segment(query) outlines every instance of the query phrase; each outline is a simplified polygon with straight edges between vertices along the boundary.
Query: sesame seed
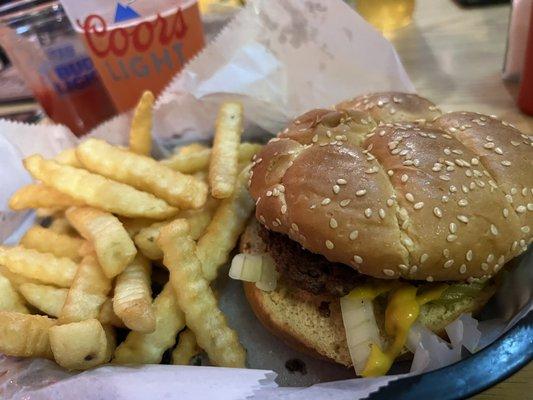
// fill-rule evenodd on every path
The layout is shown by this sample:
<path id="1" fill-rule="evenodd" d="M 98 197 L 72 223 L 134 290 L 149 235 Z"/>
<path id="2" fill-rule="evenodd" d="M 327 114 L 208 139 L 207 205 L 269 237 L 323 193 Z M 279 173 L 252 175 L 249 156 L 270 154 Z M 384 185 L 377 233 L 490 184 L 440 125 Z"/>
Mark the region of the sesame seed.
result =
<path id="1" fill-rule="evenodd" d="M 408 178 L 409 177 L 405 174 L 404 173 L 401 177 L 401 182 L 403 182 L 403 183 L 407 182 Z"/>
<path id="2" fill-rule="evenodd" d="M 498 263 L 501 265 L 503 265 L 505 260 L 505 258 L 502 254 L 498 259 Z"/>
<path id="3" fill-rule="evenodd" d="M 461 199 L 458 201 L 458 205 L 462 207 L 464 207 L 468 205 L 468 201 L 465 199 Z"/>
<path id="4" fill-rule="evenodd" d="M 453 222 L 449 224 L 449 231 L 454 234 L 455 233 L 457 232 L 457 225 Z"/>
<path id="5" fill-rule="evenodd" d="M 327 205 L 331 203 L 331 199 L 329 198 L 325 198 L 321 201 L 321 205 Z"/>
<path id="6" fill-rule="evenodd" d="M 467 186 L 463 185 L 462 184 L 461 190 L 462 188 L 463 193 L 467 193 L 469 192 L 469 188 Z"/>
<path id="7" fill-rule="evenodd" d="M 513 199 L 511 195 L 507 194 L 508 195 L 505 195 L 506 200 L 510 203 L 513 203 Z"/>
<path id="8" fill-rule="evenodd" d="M 452 193 L 457 192 L 457 187 L 453 185 L 452 184 L 449 188 L 449 191 Z"/>
<path id="9" fill-rule="evenodd" d="M 272 224 L 274 227 L 277 227 L 278 225 L 277 221 L 273 221 Z"/>
<path id="10" fill-rule="evenodd" d="M 450 149 L 448 148 L 444 148 L 443 152 L 444 152 L 445 155 L 450 155 L 451 153 Z"/>
<path id="11" fill-rule="evenodd" d="M 261 215 L 260 214 L 259 219 L 262 223 L 266 223 L 266 221 L 263 215 Z"/>
<path id="12" fill-rule="evenodd" d="M 359 255 L 354 255 L 353 260 L 354 258 L 354 261 L 358 264 L 362 264 L 363 262 L 363 261 L 362 257 L 358 256 Z"/>
<path id="13" fill-rule="evenodd" d="M 502 212 L 504 217 L 507 218 L 509 216 L 509 212 L 507 208 L 503 208 Z"/>
<path id="14" fill-rule="evenodd" d="M 525 213 L 527 210 L 525 206 L 521 205 L 517 207 L 516 208 L 516 212 L 519 213 Z"/>
<path id="15" fill-rule="evenodd" d="M 424 253 L 420 256 L 420 264 L 424 264 L 423 263 L 428 260 L 429 256 L 428 254 Z"/>
<path id="16" fill-rule="evenodd" d="M 418 269 L 418 266 L 414 265 L 410 268 L 410 269 L 409 273 L 412 274 L 416 273 Z"/>
<path id="17" fill-rule="evenodd" d="M 441 171 L 442 167 L 442 164 L 437 163 L 436 162 L 432 168 L 432 171 L 437 172 Z"/>
<path id="18" fill-rule="evenodd" d="M 269 197 L 271 197 L 273 193 L 273 192 L 269 190 L 269 191 L 266 192 L 266 196 Z"/>
<path id="19" fill-rule="evenodd" d="M 518 246 L 518 242 L 516 241 L 514 241 L 511 248 L 513 252 L 514 251 L 515 251 Z"/>
<path id="20" fill-rule="evenodd" d="M 457 149 L 453 149 L 452 152 L 453 153 L 458 155 L 462 155 L 463 153 L 463 151 Z"/>
<path id="21" fill-rule="evenodd" d="M 450 179 L 450 177 L 446 175 L 440 175 L 439 178 L 444 181 L 449 181 Z"/>
<path id="22" fill-rule="evenodd" d="M 462 222 L 465 223 L 465 224 L 469 222 L 469 218 L 467 216 L 463 215 L 457 215 L 457 219 Z"/>
<path id="23" fill-rule="evenodd" d="M 512 139 L 510 143 L 514 146 L 515 146 L 515 147 L 520 145 L 520 142 L 514 141 Z"/>
<path id="24" fill-rule="evenodd" d="M 336 180 L 337 184 L 342 185 L 348 184 L 347 183 L 347 181 L 345 179 L 341 178 Z"/>
<path id="25" fill-rule="evenodd" d="M 485 143 L 483 147 L 486 149 L 491 149 L 495 147 L 495 144 L 492 142 L 487 142 L 489 143 Z"/>
<path id="26" fill-rule="evenodd" d="M 530 230 L 529 226 L 522 226 L 521 229 L 522 232 L 526 234 L 527 234 L 531 231 Z"/>
<path id="27" fill-rule="evenodd" d="M 358 231 L 356 230 L 352 230 L 354 231 L 350 232 L 349 237 L 350 240 L 355 240 L 358 236 Z"/>
<path id="28" fill-rule="evenodd" d="M 444 264 L 443 267 L 447 269 L 448 268 L 449 268 L 454 264 L 454 260 L 452 259 L 447 260 Z"/>
<path id="29" fill-rule="evenodd" d="M 450 254 L 448 249 L 446 247 L 443 251 L 443 253 L 444 257 L 449 258 L 449 256 Z"/>
<path id="30" fill-rule="evenodd" d="M 369 169 L 365 170 L 365 173 L 371 174 L 379 172 L 377 171 L 380 169 L 376 166 L 373 167 Z"/>
<path id="31" fill-rule="evenodd" d="M 524 187 L 521 192 L 523 196 L 527 196 L 527 189 L 528 188 Z"/>
<path id="32" fill-rule="evenodd" d="M 357 190 L 355 194 L 357 195 L 355 196 L 361 197 L 359 196 L 363 196 L 368 192 L 364 189 L 359 189 L 361 190 Z"/>
<path id="33" fill-rule="evenodd" d="M 383 269 L 383 273 L 388 276 L 394 276 L 395 274 L 395 272 L 393 270 L 389 269 Z"/>
<path id="34" fill-rule="evenodd" d="M 334 248 L 334 246 L 333 242 L 329 241 L 331 240 L 327 240 L 325 241 L 325 245 L 329 250 L 330 248 L 330 250 Z"/>
<path id="35" fill-rule="evenodd" d="M 318 134 L 315 134 L 312 139 L 312 142 L 315 143 L 318 141 Z"/>
<path id="36" fill-rule="evenodd" d="M 340 187 L 338 185 L 334 185 L 332 189 L 335 194 L 338 194 L 340 191 Z"/>
<path id="37" fill-rule="evenodd" d="M 414 195 L 413 197 L 412 193 L 409 192 L 405 194 L 405 198 L 410 202 L 414 202 Z"/>
<path id="38" fill-rule="evenodd" d="M 299 231 L 299 228 L 297 224 L 293 223 L 292 222 L 291 227 L 292 229 L 297 232 Z"/>
<path id="39" fill-rule="evenodd" d="M 528 203 L 527 205 L 527 209 L 530 211 L 533 211 L 533 203 Z"/>
<path id="40" fill-rule="evenodd" d="M 409 267 L 407 265 L 403 264 L 399 264 L 398 267 L 399 268 L 402 270 L 407 271 L 409 270 Z"/>
<path id="41" fill-rule="evenodd" d="M 275 219 L 275 220 L 278 224 L 278 225 L 282 226 L 280 225 L 282 224 L 280 219 L 278 218 Z"/>
<path id="42" fill-rule="evenodd" d="M 472 158 L 471 160 L 471 164 L 474 165 L 479 165 L 479 159 L 475 158 Z"/>
<path id="43" fill-rule="evenodd" d="M 392 207 L 394 204 L 394 200 L 392 198 L 388 198 L 386 203 L 388 207 Z"/>
<path id="44" fill-rule="evenodd" d="M 368 209 L 365 209 L 364 214 L 366 218 L 370 218 L 372 215 L 372 210 L 370 208 L 366 208 Z"/>
<path id="45" fill-rule="evenodd" d="M 487 257 L 486 261 L 489 263 L 492 263 L 490 262 L 494 261 L 495 256 L 493 255 L 495 254 L 490 253 Z"/>
<path id="46" fill-rule="evenodd" d="M 330 218 L 329 224 L 330 228 L 335 229 L 338 227 L 338 223 L 337 222 L 334 218 Z"/>
<path id="47" fill-rule="evenodd" d="M 347 199 L 340 201 L 340 203 L 339 203 L 341 207 L 346 207 L 351 201 L 350 199 Z"/>
<path id="48" fill-rule="evenodd" d="M 415 165 L 413 164 L 415 163 L 411 160 L 406 160 L 402 162 L 402 165 L 407 166 Z"/>
<path id="49" fill-rule="evenodd" d="M 387 173 L 389 176 L 393 176 L 394 175 L 394 171 L 392 170 L 388 170 Z"/>
<path id="50" fill-rule="evenodd" d="M 466 254 L 466 260 L 468 261 L 472 261 L 473 257 L 473 252 L 472 250 L 468 250 Z"/>
<path id="51" fill-rule="evenodd" d="M 434 213 L 436 217 L 441 218 L 442 218 L 442 212 L 440 208 L 438 207 L 434 207 L 433 212 Z"/>
<path id="52" fill-rule="evenodd" d="M 441 200 L 443 203 L 447 203 L 449 201 L 449 197 L 447 195 L 443 195 L 441 198 Z"/>
<path id="53" fill-rule="evenodd" d="M 503 160 L 502 162 L 501 160 L 501 164 L 504 166 L 511 166 L 511 162 L 507 160 Z"/>
<path id="54" fill-rule="evenodd" d="M 386 214 L 384 209 L 380 208 L 378 212 L 380 218 L 383 219 L 384 219 Z"/>
<path id="55" fill-rule="evenodd" d="M 453 234 L 448 234 L 450 235 L 447 235 L 446 239 L 448 242 L 452 242 L 456 240 L 457 238 L 457 236 Z"/>
<path id="56" fill-rule="evenodd" d="M 503 152 L 501 148 L 497 147 L 493 150 L 498 154 L 501 155 L 503 155 Z"/>
<path id="57" fill-rule="evenodd" d="M 493 224 L 491 224 L 490 229 L 491 233 L 495 236 L 498 235 L 498 231 L 497 227 Z"/>
<path id="58" fill-rule="evenodd" d="M 459 269 L 459 272 L 462 274 L 466 273 L 467 269 L 466 265 L 464 264 L 462 264 Z"/>
<path id="59" fill-rule="evenodd" d="M 487 271 L 489 267 L 490 266 L 486 263 L 482 263 L 481 266 L 482 270 Z"/>
<path id="60" fill-rule="evenodd" d="M 404 237 L 402 240 L 402 241 L 407 247 L 411 247 L 415 244 L 414 243 L 409 237 Z"/>
<path id="61" fill-rule="evenodd" d="M 431 282 L 435 281 L 433 280 L 435 279 L 431 276 L 428 276 L 426 279 L 426 281 Z"/>
<path id="62" fill-rule="evenodd" d="M 423 208 L 424 204 L 424 202 L 417 202 L 418 203 L 414 204 L 413 208 L 416 210 L 420 210 L 419 209 Z"/>
<path id="63" fill-rule="evenodd" d="M 473 175 L 472 171 L 469 169 L 468 168 L 465 172 L 465 175 L 468 177 L 472 177 Z"/>
<path id="64" fill-rule="evenodd" d="M 287 212 L 287 207 L 284 203 L 281 207 L 281 213 L 284 214 Z"/>

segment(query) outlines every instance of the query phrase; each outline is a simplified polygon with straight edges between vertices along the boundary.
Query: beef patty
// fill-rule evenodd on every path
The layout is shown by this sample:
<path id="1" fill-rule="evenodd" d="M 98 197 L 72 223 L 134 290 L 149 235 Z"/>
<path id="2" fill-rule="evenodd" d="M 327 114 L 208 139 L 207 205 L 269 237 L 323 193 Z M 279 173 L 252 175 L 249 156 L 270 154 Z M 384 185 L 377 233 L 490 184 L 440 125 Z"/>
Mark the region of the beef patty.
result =
<path id="1" fill-rule="evenodd" d="M 283 277 L 299 288 L 314 294 L 329 294 L 338 297 L 346 295 L 357 285 L 366 280 L 365 276 L 345 264 L 329 262 L 324 256 L 313 253 L 305 249 L 298 243 L 292 240 L 288 236 L 268 230 L 261 225 L 259 229 L 259 235 L 267 247 L 268 252 L 274 260 L 278 271 Z"/>

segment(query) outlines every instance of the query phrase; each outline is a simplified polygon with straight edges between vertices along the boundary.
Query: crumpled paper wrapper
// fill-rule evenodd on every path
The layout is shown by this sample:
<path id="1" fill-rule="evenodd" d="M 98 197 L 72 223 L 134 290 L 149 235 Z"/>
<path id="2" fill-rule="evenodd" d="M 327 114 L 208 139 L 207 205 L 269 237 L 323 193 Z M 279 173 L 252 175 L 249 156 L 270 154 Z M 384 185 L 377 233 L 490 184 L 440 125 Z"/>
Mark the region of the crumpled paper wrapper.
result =
<path id="1" fill-rule="evenodd" d="M 157 101 L 154 131 L 161 155 L 172 145 L 211 137 L 217 109 L 222 101 L 237 99 L 244 104 L 248 135 L 265 138 L 277 132 L 287 121 L 311 108 L 327 106 L 366 92 L 385 90 L 415 91 L 391 45 L 341 1 L 258 0 L 249 2 L 201 54 L 176 77 Z M 241 283 L 222 277 L 216 283 L 220 296 L 220 305 L 248 351 L 249 369 L 241 370 L 207 367 L 166 366 L 162 365 L 129 367 L 107 366 L 77 374 L 65 371 L 51 361 L 0 357 L 0 393 L 3 399 L 109 399 L 126 400 L 152 398 L 207 399 L 297 399 L 320 398 L 349 399 L 364 398 L 392 380 L 444 366 L 460 359 L 462 347 L 474 351 L 489 344 L 509 328 L 532 308 L 533 257 L 530 251 L 507 276 L 491 307 L 492 317 L 480 323 L 467 314 L 446 328 L 452 343 L 446 343 L 418 325 L 411 334 L 410 344 L 415 354 L 412 365 L 396 365 L 390 376 L 373 379 L 353 379 L 353 372 L 340 366 L 307 357 L 292 350 L 268 333 L 255 318 L 244 297 Z M 34 126 L 0 120 L 0 237 L 3 243 L 14 243 L 33 221 L 33 215 L 8 211 L 7 200 L 14 191 L 31 180 L 20 162 L 24 157 L 37 152 L 49 158 L 79 141 L 65 127 L 56 125 Z M 116 144 L 126 143 L 131 116 L 125 113 L 105 123 L 89 134 Z M 289 372 L 285 367 L 286 360 L 295 358 L 303 362 L 306 371 Z"/>

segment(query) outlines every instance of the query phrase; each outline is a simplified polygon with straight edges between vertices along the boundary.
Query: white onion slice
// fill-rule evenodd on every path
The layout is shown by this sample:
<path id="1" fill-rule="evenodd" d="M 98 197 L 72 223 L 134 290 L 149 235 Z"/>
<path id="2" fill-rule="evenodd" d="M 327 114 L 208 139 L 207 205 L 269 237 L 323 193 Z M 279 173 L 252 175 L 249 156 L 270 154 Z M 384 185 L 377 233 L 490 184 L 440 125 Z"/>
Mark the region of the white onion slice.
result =
<path id="1" fill-rule="evenodd" d="M 270 291 L 275 290 L 279 274 L 278 273 L 275 267 L 275 263 L 269 255 L 263 254 L 253 254 L 241 253 L 243 254 L 238 254 L 233 258 L 229 272 L 229 276 L 233 279 L 250 282 L 254 282 L 258 288 L 264 291 Z"/>
<path id="2" fill-rule="evenodd" d="M 356 373 L 360 376 L 365 367 L 371 350 L 371 345 L 375 344 L 382 347 L 381 339 L 374 315 L 373 304 L 372 300 L 364 299 L 354 299 L 348 295 L 341 298 L 340 302 L 343 321 L 346 333 L 347 341 L 350 354 Z"/>

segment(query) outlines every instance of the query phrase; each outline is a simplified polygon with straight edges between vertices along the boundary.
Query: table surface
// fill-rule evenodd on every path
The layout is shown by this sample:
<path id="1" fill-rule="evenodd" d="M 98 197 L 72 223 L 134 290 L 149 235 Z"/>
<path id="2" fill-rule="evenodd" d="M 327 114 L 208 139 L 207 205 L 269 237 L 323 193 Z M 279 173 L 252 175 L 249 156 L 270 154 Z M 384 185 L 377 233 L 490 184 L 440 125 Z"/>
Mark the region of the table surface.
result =
<path id="1" fill-rule="evenodd" d="M 514 102 L 518 89 L 518 84 L 501 81 L 501 72 L 505 53 L 510 10 L 509 5 L 504 5 L 466 9 L 460 7 L 450 0 L 417 0 L 413 24 L 388 35 L 395 46 L 405 67 L 419 94 L 430 99 L 446 111 L 468 110 L 497 115 L 529 133 L 533 133 L 533 118 L 520 113 Z M 533 392 L 533 364 L 530 364 L 520 371 L 501 383 L 474 397 L 475 400 L 524 399 Z"/>

